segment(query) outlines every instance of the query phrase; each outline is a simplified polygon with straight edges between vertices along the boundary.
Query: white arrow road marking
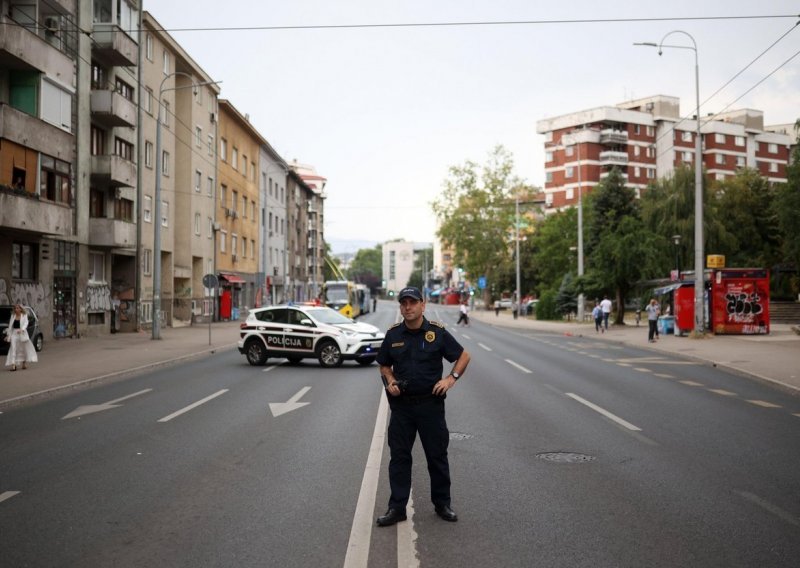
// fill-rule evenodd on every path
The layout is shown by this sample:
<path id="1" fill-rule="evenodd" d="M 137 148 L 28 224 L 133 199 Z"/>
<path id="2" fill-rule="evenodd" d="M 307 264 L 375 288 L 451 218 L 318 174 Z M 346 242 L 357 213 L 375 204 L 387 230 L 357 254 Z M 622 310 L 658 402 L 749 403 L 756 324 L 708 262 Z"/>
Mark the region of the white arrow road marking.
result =
<path id="1" fill-rule="evenodd" d="M 285 403 L 269 403 L 273 418 L 300 408 L 311 403 L 305 402 L 296 402 L 312 388 L 308 386 L 303 388 Z"/>
<path id="2" fill-rule="evenodd" d="M 178 416 L 179 416 L 209 401 L 229 391 L 227 389 L 223 389 L 215 393 L 186 407 L 158 420 L 158 422 L 167 422 Z"/>
<path id="3" fill-rule="evenodd" d="M 635 431 L 641 431 L 641 429 L 606 410 L 572 393 L 565 393 L 568 396 L 601 414 L 630 430 Z"/>
<path id="4" fill-rule="evenodd" d="M 523 372 L 529 374 L 533 372 L 524 367 L 509 359 L 505 359 L 506 362 L 515 367 Z"/>
<path id="5" fill-rule="evenodd" d="M 103 411 L 121 406 L 119 403 L 125 400 L 144 394 L 153 390 L 154 389 L 144 389 L 144 390 L 104 403 L 96 405 L 87 405 L 81 406 L 76 409 L 62 418 L 62 420 L 78 417 L 89 414 Z"/>
<path id="6" fill-rule="evenodd" d="M 6 491 L 2 493 L 0 493 L 0 502 L 4 501 L 13 497 L 19 494 L 21 492 L 17 491 Z"/>

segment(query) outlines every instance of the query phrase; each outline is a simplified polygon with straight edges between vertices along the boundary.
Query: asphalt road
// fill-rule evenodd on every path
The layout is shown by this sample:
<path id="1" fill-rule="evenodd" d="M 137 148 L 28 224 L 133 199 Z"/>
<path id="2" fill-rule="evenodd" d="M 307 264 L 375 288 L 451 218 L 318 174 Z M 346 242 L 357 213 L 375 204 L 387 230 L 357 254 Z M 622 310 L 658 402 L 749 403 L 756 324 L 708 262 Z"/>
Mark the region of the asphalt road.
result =
<path id="1" fill-rule="evenodd" d="M 380 529 L 372 525 L 388 501 L 387 451 L 380 437 L 381 395 L 376 366 L 364 368 L 352 363 L 327 371 L 311 361 L 295 367 L 271 359 L 264 368 L 250 367 L 239 353 L 227 352 L 0 413 L 0 557 L 4 566 L 343 566 L 351 550 L 366 547 L 367 566 L 795 566 L 800 553 L 800 401 L 763 385 L 691 362 L 670 360 L 648 351 L 600 343 L 588 338 L 513 332 L 478 324 L 456 329 L 456 310 L 429 305 L 428 317 L 444 320 L 473 356 L 469 370 L 447 398 L 454 505 L 459 523 L 444 523 L 432 511 L 422 448 L 415 455 L 413 514 L 408 522 Z M 364 319 L 386 328 L 397 314 L 384 309 Z M 357 531 L 359 503 L 369 507 L 368 530 Z M 377 475 L 377 488 L 364 495 L 371 474 Z M 382 455 L 369 452 L 377 439 Z M 366 467 L 376 457 L 380 467 Z"/>

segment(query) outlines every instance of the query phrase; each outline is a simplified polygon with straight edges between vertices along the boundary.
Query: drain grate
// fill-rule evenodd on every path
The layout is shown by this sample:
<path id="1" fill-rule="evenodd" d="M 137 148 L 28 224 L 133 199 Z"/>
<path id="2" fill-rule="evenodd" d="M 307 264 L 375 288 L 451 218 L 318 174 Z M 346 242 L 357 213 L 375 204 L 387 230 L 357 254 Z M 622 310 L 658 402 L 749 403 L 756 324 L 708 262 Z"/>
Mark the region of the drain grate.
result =
<path id="1" fill-rule="evenodd" d="M 473 436 L 469 434 L 456 432 L 450 432 L 449 437 L 452 440 L 460 440 L 471 439 Z"/>
<path id="2" fill-rule="evenodd" d="M 536 454 L 536 458 L 544 460 L 559 463 L 582 463 L 595 461 L 596 457 L 584 454 L 571 452 L 548 452 Z"/>

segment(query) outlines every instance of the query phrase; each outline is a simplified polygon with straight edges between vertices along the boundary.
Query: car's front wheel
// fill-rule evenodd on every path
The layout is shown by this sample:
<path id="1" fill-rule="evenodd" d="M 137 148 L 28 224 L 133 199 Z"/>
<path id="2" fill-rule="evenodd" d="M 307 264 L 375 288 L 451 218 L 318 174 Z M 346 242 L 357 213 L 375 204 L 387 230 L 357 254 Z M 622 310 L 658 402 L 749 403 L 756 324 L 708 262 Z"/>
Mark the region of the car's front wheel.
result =
<path id="1" fill-rule="evenodd" d="M 325 341 L 318 346 L 317 355 L 320 365 L 324 367 L 337 367 L 341 365 L 343 361 L 343 359 L 341 351 L 337 344 L 333 341 Z"/>
<path id="2" fill-rule="evenodd" d="M 245 346 L 245 355 L 249 364 L 253 366 L 262 366 L 267 360 L 267 351 L 262 342 L 256 339 L 251 339 Z"/>
<path id="3" fill-rule="evenodd" d="M 41 352 L 43 348 L 43 336 L 40 334 L 34 338 L 34 347 L 36 352 Z"/>

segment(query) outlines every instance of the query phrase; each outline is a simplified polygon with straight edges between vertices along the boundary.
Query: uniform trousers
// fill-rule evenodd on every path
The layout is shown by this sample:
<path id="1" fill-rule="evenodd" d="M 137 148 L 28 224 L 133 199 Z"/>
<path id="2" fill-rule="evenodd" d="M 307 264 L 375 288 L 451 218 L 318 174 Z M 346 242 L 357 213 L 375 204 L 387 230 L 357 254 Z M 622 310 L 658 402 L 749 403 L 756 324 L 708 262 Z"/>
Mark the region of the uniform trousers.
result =
<path id="1" fill-rule="evenodd" d="M 448 457 L 449 433 L 445 418 L 445 406 L 443 398 L 433 396 L 421 400 L 411 401 L 403 401 L 402 396 L 397 400 L 390 401 L 391 416 L 388 428 L 388 443 L 390 450 L 389 476 L 391 492 L 388 508 L 405 509 L 410 496 L 412 475 L 412 449 L 418 432 L 426 457 L 431 485 L 431 500 L 435 506 L 450 506 L 450 477 Z"/>

